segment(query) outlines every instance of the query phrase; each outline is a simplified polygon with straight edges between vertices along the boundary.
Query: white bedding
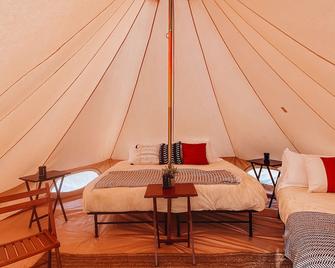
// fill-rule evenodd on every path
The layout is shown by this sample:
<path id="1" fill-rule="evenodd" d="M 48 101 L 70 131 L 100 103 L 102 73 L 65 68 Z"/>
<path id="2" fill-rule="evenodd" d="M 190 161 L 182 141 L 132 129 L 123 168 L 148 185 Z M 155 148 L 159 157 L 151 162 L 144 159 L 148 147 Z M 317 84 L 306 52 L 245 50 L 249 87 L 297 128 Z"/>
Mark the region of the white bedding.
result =
<path id="1" fill-rule="evenodd" d="M 199 166 L 185 165 L 178 165 L 177 168 L 196 168 L 206 170 L 225 169 L 231 172 L 236 176 L 241 177 L 241 183 L 237 185 L 218 184 L 212 185 L 196 185 L 198 196 L 191 199 L 192 209 L 197 211 L 206 210 L 229 210 L 233 211 L 248 210 L 262 211 L 265 207 L 267 199 L 265 191 L 260 183 L 255 179 L 237 167 L 221 159 L 217 159 L 219 160 L 208 165 Z M 94 187 L 97 181 L 108 172 L 117 170 L 161 169 L 164 166 L 156 165 L 131 165 L 126 161 L 121 161 L 107 170 L 100 176 L 86 186 L 83 195 L 83 204 L 85 212 L 116 212 L 139 211 L 152 211 L 152 200 L 144 198 L 146 187 L 126 187 L 104 188 L 99 189 Z M 186 202 L 184 198 L 179 198 L 172 201 L 172 212 L 182 212 L 186 211 Z M 158 199 L 157 203 L 158 207 L 158 211 L 166 212 L 166 200 L 162 199 Z"/>
<path id="2" fill-rule="evenodd" d="M 305 211 L 309 211 L 329 213 L 335 214 L 335 193 L 312 193 L 308 192 L 308 187 L 297 187 L 291 186 L 282 188 L 276 192 L 276 196 L 278 203 L 281 220 L 282 220 L 285 224 L 289 215 L 295 212 Z"/>

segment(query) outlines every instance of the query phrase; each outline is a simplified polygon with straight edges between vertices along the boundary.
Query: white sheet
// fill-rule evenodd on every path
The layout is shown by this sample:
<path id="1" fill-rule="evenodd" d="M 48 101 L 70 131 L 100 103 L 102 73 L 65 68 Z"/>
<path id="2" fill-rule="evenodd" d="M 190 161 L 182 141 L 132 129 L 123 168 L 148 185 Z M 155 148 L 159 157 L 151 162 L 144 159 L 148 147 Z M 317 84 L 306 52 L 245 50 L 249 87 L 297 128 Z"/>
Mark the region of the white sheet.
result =
<path id="1" fill-rule="evenodd" d="M 196 185 L 198 196 L 191 199 L 192 209 L 197 211 L 206 210 L 230 210 L 234 211 L 245 210 L 249 210 L 262 211 L 265 207 L 267 199 L 265 191 L 260 183 L 255 179 L 234 165 L 221 159 L 208 165 L 199 166 L 185 165 L 178 165 L 178 168 L 196 168 L 206 170 L 225 169 L 231 172 L 236 176 L 241 177 L 241 183 L 237 185 L 218 184 L 214 185 Z M 122 187 L 98 189 L 94 188 L 96 182 L 103 176 L 110 171 L 117 170 L 131 170 L 146 169 L 150 168 L 155 169 L 161 169 L 165 166 L 157 165 L 131 165 L 126 161 L 122 161 L 113 166 L 96 179 L 86 186 L 83 195 L 83 204 L 85 212 L 115 212 L 138 211 L 152 211 L 152 200 L 144 198 L 146 187 Z M 181 198 L 172 201 L 172 212 L 182 212 L 186 211 L 186 199 Z M 158 199 L 157 203 L 158 207 L 158 211 L 166 212 L 166 200 L 162 199 Z"/>
<path id="2" fill-rule="evenodd" d="M 308 187 L 292 187 L 284 187 L 277 191 L 276 196 L 278 203 L 281 220 L 282 220 L 285 224 L 289 215 L 295 212 L 306 211 L 313 211 L 318 212 L 331 213 L 335 214 L 335 193 L 312 193 L 308 192 Z"/>

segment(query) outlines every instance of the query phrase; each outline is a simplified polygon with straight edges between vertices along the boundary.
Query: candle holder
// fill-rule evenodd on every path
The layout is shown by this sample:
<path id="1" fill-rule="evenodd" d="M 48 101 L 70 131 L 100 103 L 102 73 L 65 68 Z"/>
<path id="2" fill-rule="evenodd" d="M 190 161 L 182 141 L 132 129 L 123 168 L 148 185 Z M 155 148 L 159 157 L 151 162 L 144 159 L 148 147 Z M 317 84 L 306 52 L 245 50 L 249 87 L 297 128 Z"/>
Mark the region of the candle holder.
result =
<path id="1" fill-rule="evenodd" d="M 269 164 L 270 162 L 270 153 L 264 153 L 264 162 L 265 164 Z"/>
<path id="2" fill-rule="evenodd" d="M 38 170 L 39 178 L 40 179 L 45 179 L 47 175 L 46 166 L 39 166 Z"/>

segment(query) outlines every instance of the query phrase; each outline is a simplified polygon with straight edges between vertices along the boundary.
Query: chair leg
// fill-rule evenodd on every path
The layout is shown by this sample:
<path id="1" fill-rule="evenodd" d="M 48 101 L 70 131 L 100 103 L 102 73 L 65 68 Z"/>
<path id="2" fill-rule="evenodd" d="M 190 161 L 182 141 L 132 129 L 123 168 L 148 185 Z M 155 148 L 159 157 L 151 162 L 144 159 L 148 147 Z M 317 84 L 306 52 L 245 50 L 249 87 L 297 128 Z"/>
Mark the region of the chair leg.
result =
<path id="1" fill-rule="evenodd" d="M 48 268 L 51 268 L 52 258 L 52 251 L 50 251 L 52 250 L 48 251 Z"/>
<path id="2" fill-rule="evenodd" d="M 62 267 L 61 258 L 59 250 L 59 248 L 55 248 L 56 261 L 57 267 L 57 268 L 61 268 Z"/>

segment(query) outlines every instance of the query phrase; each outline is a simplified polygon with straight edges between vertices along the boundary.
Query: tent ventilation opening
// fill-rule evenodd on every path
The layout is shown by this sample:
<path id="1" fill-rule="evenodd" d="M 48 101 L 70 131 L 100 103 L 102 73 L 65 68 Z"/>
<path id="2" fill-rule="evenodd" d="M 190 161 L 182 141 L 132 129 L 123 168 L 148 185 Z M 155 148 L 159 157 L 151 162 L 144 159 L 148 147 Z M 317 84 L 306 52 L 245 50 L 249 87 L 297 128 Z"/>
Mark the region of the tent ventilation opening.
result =
<path id="1" fill-rule="evenodd" d="M 260 177 L 260 182 L 263 184 L 267 185 L 271 185 L 272 187 L 272 182 L 269 174 L 267 169 L 263 168 Z M 271 169 L 270 167 L 270 170 L 274 179 L 275 183 L 278 176 L 279 171 L 275 169 Z M 256 178 L 255 174 L 253 170 L 254 169 L 250 169 L 246 172 L 250 175 Z M 259 173 L 260 169 L 261 168 L 256 168 L 256 172 Z"/>
<path id="2" fill-rule="evenodd" d="M 87 171 L 84 171 L 71 174 L 65 177 L 64 180 L 61 191 L 64 192 L 71 192 L 82 188 L 99 176 L 99 173 L 96 171 L 91 170 Z M 54 185 L 51 189 L 51 192 L 56 192 Z M 60 180 L 57 180 L 57 187 L 61 186 L 60 185 Z"/>

